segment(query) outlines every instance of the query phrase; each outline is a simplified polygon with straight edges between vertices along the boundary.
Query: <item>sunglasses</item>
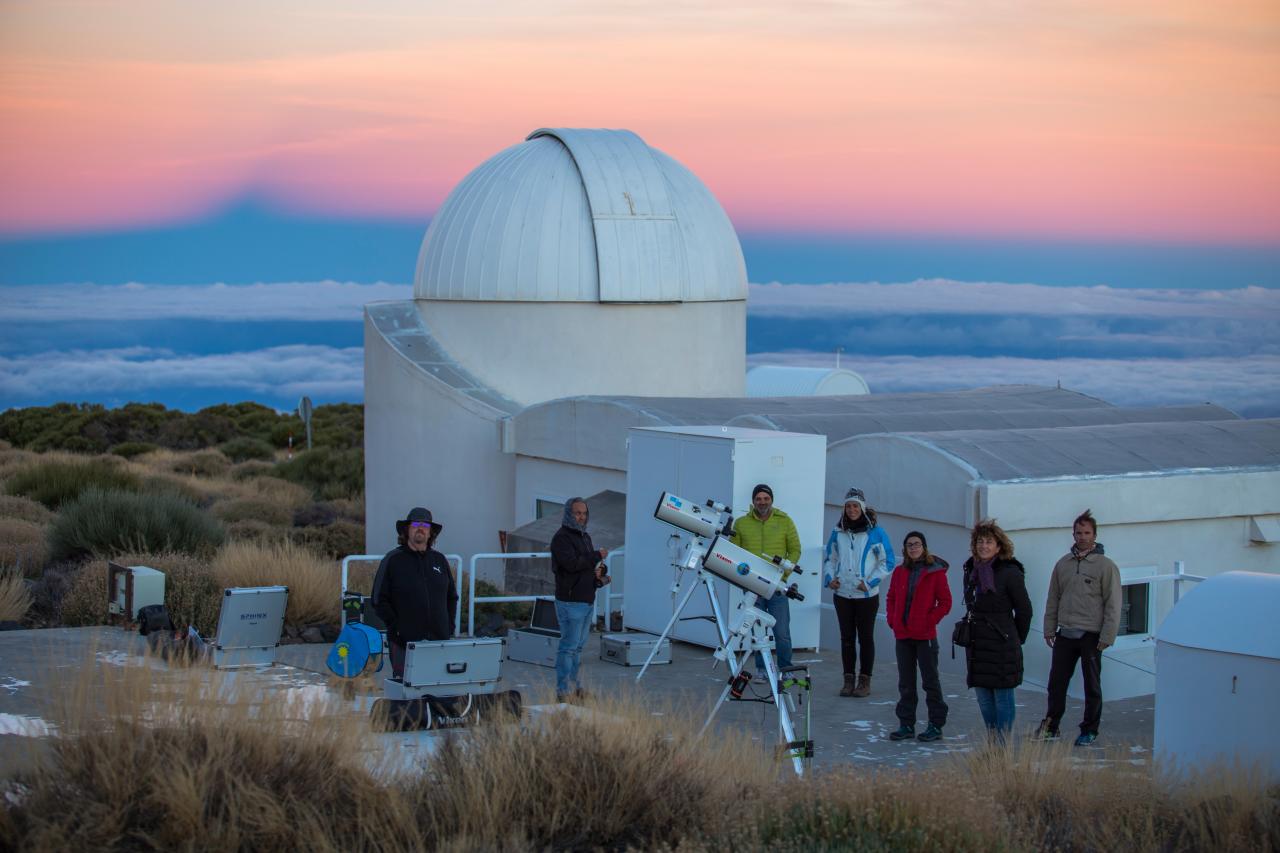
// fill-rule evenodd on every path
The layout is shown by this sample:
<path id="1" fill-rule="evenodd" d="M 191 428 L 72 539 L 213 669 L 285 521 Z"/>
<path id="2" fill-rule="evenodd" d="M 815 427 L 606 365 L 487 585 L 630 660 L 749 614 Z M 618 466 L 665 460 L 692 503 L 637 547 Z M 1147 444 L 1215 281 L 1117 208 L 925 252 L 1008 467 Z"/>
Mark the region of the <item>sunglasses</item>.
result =
<path id="1" fill-rule="evenodd" d="M 409 527 L 413 529 L 419 529 L 430 528 L 433 524 L 430 522 L 414 521 L 409 523 Z"/>

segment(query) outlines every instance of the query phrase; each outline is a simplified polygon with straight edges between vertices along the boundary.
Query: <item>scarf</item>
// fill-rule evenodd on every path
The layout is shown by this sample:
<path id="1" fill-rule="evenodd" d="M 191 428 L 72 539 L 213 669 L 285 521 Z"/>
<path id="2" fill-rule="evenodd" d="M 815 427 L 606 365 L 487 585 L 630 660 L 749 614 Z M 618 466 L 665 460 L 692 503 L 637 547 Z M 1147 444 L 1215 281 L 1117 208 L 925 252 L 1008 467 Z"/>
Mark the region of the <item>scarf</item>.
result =
<path id="1" fill-rule="evenodd" d="M 976 574 L 978 591 L 987 593 L 994 592 L 995 589 L 993 568 L 994 564 L 994 559 L 986 561 L 980 561 L 975 558 L 973 566 Z"/>

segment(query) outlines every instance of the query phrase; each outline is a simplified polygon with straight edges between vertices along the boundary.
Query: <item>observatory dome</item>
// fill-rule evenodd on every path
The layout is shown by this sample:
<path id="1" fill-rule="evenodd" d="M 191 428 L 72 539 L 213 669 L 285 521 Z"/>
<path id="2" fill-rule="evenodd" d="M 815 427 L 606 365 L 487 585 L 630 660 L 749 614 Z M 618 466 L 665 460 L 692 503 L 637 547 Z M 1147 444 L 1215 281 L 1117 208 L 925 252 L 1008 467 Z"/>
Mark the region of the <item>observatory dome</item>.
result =
<path id="1" fill-rule="evenodd" d="M 690 171 L 628 130 L 540 129 L 479 165 L 456 186 L 431 222 L 419 254 L 414 283 L 415 300 L 514 302 L 664 303 L 746 300 L 746 271 L 741 248 L 729 218 L 706 186 Z"/>

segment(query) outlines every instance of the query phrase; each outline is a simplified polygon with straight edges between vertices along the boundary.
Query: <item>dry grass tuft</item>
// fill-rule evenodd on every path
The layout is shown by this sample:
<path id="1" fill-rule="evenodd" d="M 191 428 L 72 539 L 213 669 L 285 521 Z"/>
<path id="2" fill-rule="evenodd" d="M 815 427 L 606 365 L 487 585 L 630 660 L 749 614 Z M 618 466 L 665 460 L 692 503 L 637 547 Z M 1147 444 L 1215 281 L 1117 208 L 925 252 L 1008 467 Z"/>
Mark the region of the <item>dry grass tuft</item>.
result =
<path id="1" fill-rule="evenodd" d="M 285 850 L 423 849 L 419 832 L 401 800 L 391 795 L 362 764 L 369 734 L 361 718 L 333 716 L 328 705 L 315 709 L 276 692 L 266 701 L 226 675 L 198 669 L 156 672 L 149 666 L 107 670 L 89 664 L 67 704 L 65 732 L 20 780 L 22 794 L 0 808 L 0 848 L 31 851 L 92 849 Z"/>
<path id="2" fill-rule="evenodd" d="M 32 599 L 25 579 L 20 572 L 10 569 L 0 569 L 0 622 L 20 622 L 25 616 L 32 605 Z"/>
<path id="3" fill-rule="evenodd" d="M 27 498 L 11 495 L 0 495 L 0 519 L 15 519 L 30 522 L 37 525 L 44 526 L 54 517 L 54 513 L 38 502 Z"/>
<path id="4" fill-rule="evenodd" d="M 718 838 L 740 813 L 741 803 L 752 799 L 775 777 L 776 769 L 758 747 L 745 742 L 697 742 L 694 736 L 697 728 L 686 714 L 656 717 L 639 708 L 612 704 L 584 713 L 576 709 L 560 713 L 535 730 L 510 726 L 477 727 L 448 742 L 429 760 L 418 783 L 406 792 L 431 843 L 470 849 L 647 849 L 673 847 L 684 841 Z"/>
<path id="5" fill-rule="evenodd" d="M 1148 763 L 1131 763 L 1131 755 L 1118 749 L 1107 754 L 1105 762 L 1081 761 L 1069 742 L 1053 744 L 1028 743 L 978 752 L 963 761 L 961 784 L 990 792 L 1010 821 L 1037 838 L 1037 845 L 1045 849 L 1150 851 L 1183 850 L 1248 851 L 1280 848 L 1280 787 L 1268 787 L 1260 775 L 1238 769 L 1219 769 L 1199 775 L 1180 785 L 1163 782 Z"/>
<path id="6" fill-rule="evenodd" d="M 0 518 L 0 567 L 11 567 L 19 569 L 26 576 L 34 578 L 38 576 L 49 557 L 46 541 L 46 532 L 42 525 L 14 518 Z"/>
<path id="7" fill-rule="evenodd" d="M 257 586 L 281 584 L 289 588 L 286 621 L 292 624 L 336 623 L 340 620 L 337 566 L 333 562 L 319 558 L 312 552 L 288 542 L 274 543 L 259 543 L 240 541 L 229 543 L 222 548 L 213 561 L 213 572 L 223 586 Z"/>

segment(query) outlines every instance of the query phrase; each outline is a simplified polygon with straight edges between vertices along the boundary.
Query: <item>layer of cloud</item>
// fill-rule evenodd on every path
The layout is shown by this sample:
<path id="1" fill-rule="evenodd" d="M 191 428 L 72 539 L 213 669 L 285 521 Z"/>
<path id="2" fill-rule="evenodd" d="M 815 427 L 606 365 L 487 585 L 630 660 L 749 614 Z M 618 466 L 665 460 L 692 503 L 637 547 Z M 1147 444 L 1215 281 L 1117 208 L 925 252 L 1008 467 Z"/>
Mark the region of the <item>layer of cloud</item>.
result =
<path id="1" fill-rule="evenodd" d="M 403 284 L 321 281 L 239 285 L 144 285 L 135 283 L 116 286 L 77 284 L 3 287 L 4 308 L 0 319 L 16 322 L 57 322 L 75 319 L 122 321 L 153 319 L 195 319 L 237 321 L 289 320 L 296 321 L 361 320 L 363 306 L 366 302 L 412 298 L 412 286 Z"/>
<path id="2" fill-rule="evenodd" d="M 330 399 L 361 400 L 363 395 L 363 356 L 361 348 L 338 348 L 310 345 L 297 345 L 219 354 L 188 355 L 142 347 L 113 349 L 48 351 L 12 357 L 0 357 L 0 401 L 101 399 L 105 395 L 136 399 L 164 398 L 166 391 L 206 388 L 234 388 L 261 399 L 294 399 L 304 394 Z"/>
<path id="3" fill-rule="evenodd" d="M 1166 359 L 1037 359 L 962 355 L 925 357 L 905 356 L 860 356 L 843 359 L 840 366 L 861 373 L 874 393 L 932 391 L 1009 384 L 1060 385 L 1123 406 L 1185 405 L 1211 402 L 1248 417 L 1280 417 L 1280 355 L 1261 355 L 1242 358 Z M 801 366 L 834 366 L 831 354 L 800 351 L 754 353 L 748 359 L 749 365 L 778 364 Z"/>
<path id="4" fill-rule="evenodd" d="M 930 279 L 901 283 L 751 284 L 749 296 L 750 313 L 762 316 L 804 317 L 818 315 L 969 315 L 992 316 L 1015 315 L 1067 317 L 1216 318 L 1252 318 L 1261 313 L 1280 320 L 1280 290 L 1252 287 L 1224 290 L 1125 289 L 1104 286 L 1080 287 L 1047 286 L 1029 283 L 963 282 L 945 279 Z"/>

